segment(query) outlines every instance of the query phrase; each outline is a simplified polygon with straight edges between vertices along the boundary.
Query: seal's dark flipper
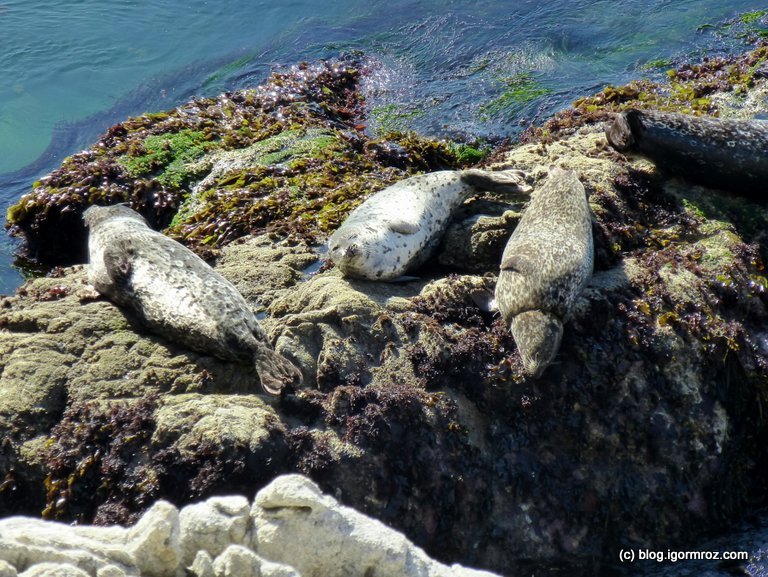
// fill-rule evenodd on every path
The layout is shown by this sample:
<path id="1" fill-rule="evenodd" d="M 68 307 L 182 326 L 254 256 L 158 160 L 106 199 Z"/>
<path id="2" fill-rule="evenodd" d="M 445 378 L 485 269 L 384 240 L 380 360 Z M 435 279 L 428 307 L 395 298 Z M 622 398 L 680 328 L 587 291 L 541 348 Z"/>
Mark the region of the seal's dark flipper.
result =
<path id="1" fill-rule="evenodd" d="M 411 235 L 416 233 L 419 229 L 419 224 L 411 222 L 401 219 L 397 219 L 399 220 L 394 220 L 388 223 L 388 227 L 393 231 L 405 235 Z"/>
<path id="2" fill-rule="evenodd" d="M 607 140 L 612 147 L 621 152 L 629 150 L 635 142 L 635 138 L 632 131 L 628 116 L 633 111 L 629 110 L 616 115 L 613 122 L 607 127 L 605 132 Z"/>
<path id="3" fill-rule="evenodd" d="M 262 388 L 264 392 L 270 395 L 276 396 L 280 395 L 283 389 L 290 386 L 298 385 L 302 382 L 303 378 L 301 371 L 286 358 L 271 350 L 267 345 L 262 345 L 256 355 L 255 362 L 256 370 L 259 376 Z"/>
<path id="4" fill-rule="evenodd" d="M 517 272 L 525 276 L 530 276 L 535 272 L 536 268 L 535 264 L 530 257 L 519 254 L 513 254 L 502 258 L 501 267 L 500 265 L 501 270 Z"/>
<path id="5" fill-rule="evenodd" d="M 529 194 L 533 188 L 526 183 L 526 174 L 520 170 L 511 169 L 500 171 L 492 171 L 477 169 L 470 169 L 462 172 L 461 179 L 464 183 L 479 189 L 508 194 Z"/>
<path id="6" fill-rule="evenodd" d="M 130 254 L 122 247 L 118 245 L 108 246 L 104 251 L 104 263 L 107 273 L 112 281 L 116 285 L 123 286 L 127 285 L 132 273 L 132 267 L 130 259 Z"/>

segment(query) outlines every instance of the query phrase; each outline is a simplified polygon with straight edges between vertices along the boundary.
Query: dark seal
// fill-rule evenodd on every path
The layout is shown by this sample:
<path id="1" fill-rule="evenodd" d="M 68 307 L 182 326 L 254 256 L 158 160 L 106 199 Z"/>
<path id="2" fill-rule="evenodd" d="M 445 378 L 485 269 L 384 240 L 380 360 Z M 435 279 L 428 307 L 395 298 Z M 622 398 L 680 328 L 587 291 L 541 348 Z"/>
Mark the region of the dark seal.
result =
<path id="1" fill-rule="evenodd" d="M 618 151 L 638 153 L 652 160 L 659 168 L 673 176 L 680 176 L 704 186 L 723 189 L 750 196 L 763 196 L 768 190 L 768 121 L 756 120 L 726 120 L 688 115 L 631 109 L 619 113 L 606 130 L 607 141 Z"/>
<path id="2" fill-rule="evenodd" d="M 93 206 L 84 212 L 84 219 L 89 229 L 89 280 L 96 290 L 115 303 L 133 311 L 151 331 L 196 350 L 254 367 L 266 392 L 275 395 L 286 385 L 300 383 L 301 373 L 292 363 L 272 350 L 266 334 L 257 321 L 250 307 L 236 288 L 186 247 L 151 229 L 140 215 L 123 204 L 106 207 Z"/>
<path id="3" fill-rule="evenodd" d="M 535 192 L 521 219 L 510 238 L 503 253 L 495 294 L 498 307 L 511 332 L 521 356 L 526 375 L 539 377 L 558 352 L 563 332 L 563 324 L 569 317 L 574 303 L 592 275 L 594 257 L 590 210 L 585 190 L 574 172 L 554 167 L 550 172 L 543 186 Z"/>

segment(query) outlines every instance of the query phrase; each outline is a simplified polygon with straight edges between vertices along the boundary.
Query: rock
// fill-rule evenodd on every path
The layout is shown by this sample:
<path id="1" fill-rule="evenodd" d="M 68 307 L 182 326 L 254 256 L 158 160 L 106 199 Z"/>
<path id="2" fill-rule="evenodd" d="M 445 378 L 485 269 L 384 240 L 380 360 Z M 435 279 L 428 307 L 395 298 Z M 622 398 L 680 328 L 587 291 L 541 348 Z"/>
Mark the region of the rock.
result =
<path id="1" fill-rule="evenodd" d="M 347 507 L 342 506 L 333 498 L 323 495 L 319 487 L 308 479 L 298 475 L 288 475 L 277 478 L 257 495 L 252 512 L 255 526 L 253 548 L 266 557 L 291 563 L 303 577 L 318 577 L 324 575 L 350 576 L 365 574 L 376 574 L 382 577 L 453 576 L 492 576 L 486 572 L 468 570 L 460 566 L 448 567 L 431 560 L 422 550 L 414 546 L 401 534 Z M 302 547 L 296 547 L 296 543 L 302 543 Z"/>
<path id="2" fill-rule="evenodd" d="M 299 573 L 288 566 L 270 562 L 263 559 L 247 548 L 236 545 L 231 545 L 212 563 L 216 577 L 300 577 Z"/>
<path id="3" fill-rule="evenodd" d="M 553 119 L 568 127 L 508 150 L 494 167 L 525 169 L 538 184 L 553 164 L 576 170 L 590 195 L 596 260 L 594 277 L 574 308 L 557 359 L 538 380 L 526 378 L 507 326 L 480 305 L 495 284 L 494 244 L 523 208 L 502 197 L 482 197 L 453 225 L 443 255 L 454 269 L 426 266 L 416 280 L 389 284 L 349 281 L 319 263 L 298 214 L 280 214 L 279 230 L 231 243 L 218 252 L 218 268 L 239 287 L 259 314 L 275 348 L 301 365 L 306 386 L 270 402 L 254 394 L 253 374 L 145 334 L 136 319 L 88 293 L 81 266 L 58 270 L 53 277 L 32 279 L 14 296 L 0 299 L 0 515 L 21 513 L 81 523 L 70 531 L 72 539 L 88 535 L 82 523 L 133 524 L 159 498 L 183 505 L 226 493 L 251 496 L 283 473 L 301 473 L 312 479 L 289 492 L 272 488 L 269 509 L 256 508 L 259 556 L 279 563 L 260 548 L 283 530 L 307 532 L 301 514 L 331 526 L 362 521 L 344 508 L 349 506 L 404 534 L 377 552 L 362 529 L 358 560 L 398 570 L 395 553 L 414 554 L 414 569 L 432 567 L 413 546 L 445 565 L 459 563 L 514 575 L 556 573 L 562 566 L 582 576 L 612 569 L 618 549 L 689 547 L 700 533 L 718 529 L 766 499 L 768 428 L 762 415 L 768 377 L 768 280 L 765 273 L 767 207 L 668 177 L 643 159 L 625 158 L 606 147 L 594 102 Z M 289 203 L 311 203 L 311 217 L 331 228 L 361 193 L 343 175 L 327 176 L 299 157 L 295 167 L 323 188 L 292 188 L 278 158 L 265 176 L 263 164 L 222 176 L 208 200 L 246 198 L 234 216 L 274 215 Z M 181 528 L 176 563 L 208 576 L 228 545 L 249 546 L 250 532 L 242 543 L 242 501 L 201 507 L 189 523 L 201 529 L 187 541 Z M 252 221 L 221 220 L 211 204 L 190 236 L 192 244 L 211 235 L 211 244 L 252 229 Z M 361 143 L 350 131 L 362 170 L 344 164 L 345 174 L 377 175 L 377 184 L 404 176 L 402 170 L 374 163 L 388 148 Z M 55 555 L 36 542 L 28 545 L 45 562 L 77 563 L 82 546 L 64 539 Z M 88 574 L 109 566 L 139 571 L 130 557 L 89 559 Z M 249 105 L 233 95 L 210 107 L 229 107 L 238 123 Z M 66 171 L 95 169 L 95 156 L 67 161 Z M 341 534 L 328 530 L 312 540 L 339 547 Z M 600 98 L 618 108 L 627 93 L 606 91 Z M 158 548 L 161 568 L 172 565 L 172 553 Z M 172 519 L 157 534 L 176 540 Z M 38 191 L 50 193 L 65 175 L 59 174 Z M 147 127 L 130 120 L 131 140 Z M 146 124 L 161 135 L 163 127 L 147 117 Z M 117 131 L 106 140 L 126 147 Z"/>
<path id="4" fill-rule="evenodd" d="M 17 572 L 15 567 L 14 567 L 6 561 L 0 559 L 0 577 L 17 577 Z"/>
<path id="5" fill-rule="evenodd" d="M 29 569 L 23 572 L 19 577 L 90 577 L 88 573 L 74 566 L 68 564 L 46 563 L 40 563 L 33 566 Z"/>
<path id="6" fill-rule="evenodd" d="M 218 556 L 231 544 L 238 545 L 244 544 L 250 521 L 250 505 L 245 497 L 214 497 L 204 502 L 187 506 L 180 511 L 180 539 L 182 552 L 181 561 L 184 565 L 205 565 L 204 558 L 198 562 L 201 551 L 211 558 Z"/>
<path id="7" fill-rule="evenodd" d="M 205 551 L 198 551 L 192 564 L 193 565 L 186 567 L 189 574 L 195 577 L 215 577 L 215 573 L 212 556 Z"/>
<path id="8" fill-rule="evenodd" d="M 21 575 L 75 577 L 94 575 L 98 577 L 175 577 L 183 573 L 203 577 L 292 577 L 320 575 L 361 575 L 372 569 L 377 575 L 422 576 L 492 576 L 456 566 L 449 568 L 430 559 L 401 534 L 323 495 L 316 484 L 299 474 L 279 477 L 257 495 L 252 505 L 241 496 L 217 497 L 178 510 L 167 502 L 159 501 L 132 528 L 110 527 L 69 527 L 63 524 L 19 517 L 0 520 L 0 576 L 15 577 L 20 570 Z"/>
<path id="9" fill-rule="evenodd" d="M 158 501 L 144 514 L 137 524 L 128 531 L 126 542 L 126 549 L 133 559 L 142 576 L 153 577 L 162 577 L 168 575 L 173 575 L 182 560 L 180 554 L 180 528 L 179 511 L 172 505 L 164 501 Z"/>
<path id="10" fill-rule="evenodd" d="M 464 210 L 459 212 L 449 226 L 442 241 L 438 256 L 438 263 L 463 271 L 478 272 L 492 271 L 498 268 L 505 245 L 521 216 L 519 211 L 509 209 L 511 205 L 482 203 L 476 201 L 467 205 Z M 475 210 L 482 211 L 476 214 Z"/>

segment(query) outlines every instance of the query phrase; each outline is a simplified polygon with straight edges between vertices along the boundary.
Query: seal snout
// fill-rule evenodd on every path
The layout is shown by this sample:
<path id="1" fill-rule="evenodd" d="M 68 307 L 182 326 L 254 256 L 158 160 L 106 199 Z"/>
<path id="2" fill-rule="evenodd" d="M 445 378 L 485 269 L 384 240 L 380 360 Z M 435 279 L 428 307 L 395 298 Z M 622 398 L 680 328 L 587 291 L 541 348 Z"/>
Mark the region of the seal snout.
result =
<path id="1" fill-rule="evenodd" d="M 558 352 L 563 333 L 563 325 L 561 320 L 551 313 L 535 310 L 521 313 L 513 318 L 510 327 L 514 339 L 522 358 L 525 373 L 530 377 L 538 378 L 552 361 Z"/>

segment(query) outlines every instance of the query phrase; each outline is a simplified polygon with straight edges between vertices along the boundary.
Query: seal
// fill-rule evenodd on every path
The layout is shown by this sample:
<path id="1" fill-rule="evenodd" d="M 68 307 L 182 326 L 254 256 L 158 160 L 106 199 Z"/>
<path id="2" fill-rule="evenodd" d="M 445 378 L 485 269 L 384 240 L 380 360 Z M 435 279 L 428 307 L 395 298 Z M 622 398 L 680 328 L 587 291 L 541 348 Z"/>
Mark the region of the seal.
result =
<path id="1" fill-rule="evenodd" d="M 504 320 L 509 326 L 522 358 L 525 374 L 538 378 L 558 353 L 563 331 L 563 324 L 568 318 L 573 305 L 592 274 L 594 255 L 590 211 L 585 190 L 574 172 L 553 167 L 542 187 L 536 191 L 505 247 L 495 290 L 496 303 Z"/>
<path id="2" fill-rule="evenodd" d="M 524 176 L 520 171 L 510 170 L 494 172 L 475 169 L 466 171 L 441 171 L 410 177 L 374 194 L 354 210 L 328 240 L 330 258 L 345 276 L 362 279 L 387 281 L 397 279 L 407 272 L 419 267 L 430 258 L 439 244 L 453 211 L 470 196 L 482 188 L 498 192 L 519 193 L 531 189 L 525 185 Z"/>
<path id="3" fill-rule="evenodd" d="M 758 120 L 726 120 L 679 114 L 630 109 L 619 113 L 606 129 L 606 139 L 615 149 L 622 152 L 634 152 L 649 158 L 663 170 L 705 186 L 723 189 L 750 196 L 764 196 L 768 189 L 768 121 Z"/>
<path id="4" fill-rule="evenodd" d="M 195 254 L 177 242 L 151 229 L 143 217 L 125 205 L 114 205 L 109 207 L 93 206 L 84 211 L 84 220 L 89 229 L 88 247 L 89 255 L 88 278 L 96 290 L 114 303 L 132 310 L 151 331 L 196 350 L 227 360 L 254 366 L 265 392 L 277 396 L 285 385 L 301 382 L 301 373 L 292 363 L 272 350 L 265 333 L 245 300 L 235 287 Z"/>

